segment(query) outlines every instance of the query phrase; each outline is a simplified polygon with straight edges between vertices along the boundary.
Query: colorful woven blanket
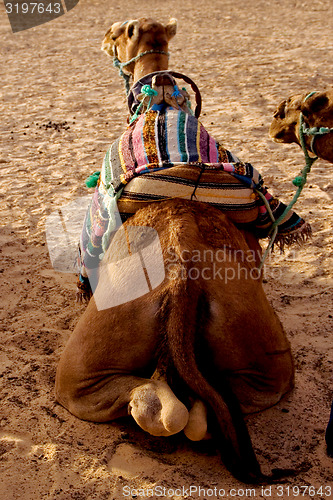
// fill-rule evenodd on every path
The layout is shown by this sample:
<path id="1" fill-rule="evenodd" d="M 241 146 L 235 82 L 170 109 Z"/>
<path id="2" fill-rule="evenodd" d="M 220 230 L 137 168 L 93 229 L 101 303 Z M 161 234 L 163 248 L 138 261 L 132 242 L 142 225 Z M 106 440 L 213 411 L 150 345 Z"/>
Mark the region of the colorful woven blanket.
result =
<path id="1" fill-rule="evenodd" d="M 252 230 L 258 238 L 268 237 L 273 220 L 257 190 L 265 197 L 275 220 L 283 213 L 287 206 L 272 196 L 263 185 L 263 180 L 259 172 L 248 163 L 242 163 L 230 152 L 212 138 L 198 120 L 193 116 L 183 111 L 164 106 L 155 106 L 140 116 L 111 146 L 105 156 L 100 177 L 84 222 L 80 245 L 81 261 L 81 273 L 86 276 L 86 269 L 96 269 L 109 244 L 110 236 L 117 224 L 115 217 L 119 209 L 121 220 L 125 220 L 143 206 L 152 202 L 177 197 L 210 203 L 227 214 L 229 218 L 239 226 Z M 290 211 L 278 229 L 277 242 L 290 244 L 310 233 L 310 226 L 294 212 Z"/>
<path id="2" fill-rule="evenodd" d="M 135 176 L 180 164 L 186 164 L 195 162 L 202 163 L 209 163 L 236 162 L 236 158 L 211 137 L 199 121 L 193 115 L 162 105 L 156 106 L 140 116 L 133 125 L 112 144 L 105 157 L 102 173 L 102 180 L 105 186 L 113 185 L 113 189 L 117 192 Z"/>

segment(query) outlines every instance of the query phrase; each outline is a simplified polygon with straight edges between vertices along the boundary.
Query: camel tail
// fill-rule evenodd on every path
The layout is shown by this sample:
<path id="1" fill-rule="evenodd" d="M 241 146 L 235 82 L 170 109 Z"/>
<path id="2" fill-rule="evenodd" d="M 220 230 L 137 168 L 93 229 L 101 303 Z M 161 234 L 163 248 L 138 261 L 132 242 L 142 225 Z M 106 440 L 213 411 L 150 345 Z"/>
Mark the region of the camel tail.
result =
<path id="1" fill-rule="evenodd" d="M 232 393 L 227 382 L 220 384 L 224 387 L 222 395 L 215 390 L 205 378 L 198 367 L 194 349 L 197 326 L 200 322 L 198 307 L 201 295 L 198 282 L 178 276 L 173 281 L 170 287 L 169 304 L 169 313 L 167 329 L 168 349 L 177 372 L 180 377 L 190 389 L 208 406 L 213 416 L 212 428 L 214 437 L 218 443 L 218 447 L 225 465 L 233 475 L 243 482 L 258 482 L 263 476 L 254 452 L 249 434 L 238 402 Z"/>

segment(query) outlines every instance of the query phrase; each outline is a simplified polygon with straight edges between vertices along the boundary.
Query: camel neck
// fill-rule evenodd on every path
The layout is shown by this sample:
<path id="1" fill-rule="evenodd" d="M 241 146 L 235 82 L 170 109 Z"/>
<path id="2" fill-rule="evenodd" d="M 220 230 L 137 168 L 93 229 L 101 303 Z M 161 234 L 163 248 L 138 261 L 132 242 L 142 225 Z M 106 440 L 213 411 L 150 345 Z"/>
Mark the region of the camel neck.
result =
<path id="1" fill-rule="evenodd" d="M 135 62 L 133 74 L 133 78 L 135 82 L 148 74 L 160 71 L 168 70 L 168 58 L 167 54 L 163 54 L 151 53 L 153 54 L 148 54 L 143 57 Z"/>

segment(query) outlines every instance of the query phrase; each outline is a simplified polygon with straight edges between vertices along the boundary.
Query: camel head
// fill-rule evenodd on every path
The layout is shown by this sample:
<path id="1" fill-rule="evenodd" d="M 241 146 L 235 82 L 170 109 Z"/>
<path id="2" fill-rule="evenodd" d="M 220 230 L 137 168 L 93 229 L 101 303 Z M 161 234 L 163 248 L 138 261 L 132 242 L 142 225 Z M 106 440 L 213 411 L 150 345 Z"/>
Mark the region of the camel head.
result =
<path id="1" fill-rule="evenodd" d="M 309 127 L 326 127 L 333 128 L 333 88 L 332 90 L 323 92 L 316 92 L 310 97 L 302 102 L 301 109 L 303 116 Z"/>
<path id="2" fill-rule="evenodd" d="M 128 65 L 124 66 L 126 72 L 133 76 L 134 81 L 135 81 L 147 74 L 154 72 L 168 69 L 168 45 L 170 40 L 176 35 L 177 23 L 176 19 L 172 19 L 165 25 L 162 24 L 152 19 L 142 18 L 125 22 L 115 22 L 105 34 L 102 44 L 102 49 L 109 55 L 118 59 L 121 63 L 125 63 L 138 56 L 144 54 Z"/>
<path id="3" fill-rule="evenodd" d="M 275 142 L 286 143 L 291 143 L 295 142 L 298 143 L 297 129 L 299 125 L 300 111 L 303 95 L 294 95 L 285 100 L 280 103 L 273 116 L 273 120 L 271 124 L 269 132 L 270 136 Z"/>
<path id="4" fill-rule="evenodd" d="M 333 89 L 322 92 L 313 92 L 312 94 L 294 95 L 281 102 L 274 113 L 269 132 L 270 136 L 275 142 L 286 143 L 296 143 L 300 145 L 300 136 L 299 131 L 301 114 L 302 112 L 305 127 L 310 132 L 304 136 L 307 149 L 323 159 L 333 163 Z M 311 131 L 315 132 L 321 129 L 332 129 L 327 133 L 312 136 Z"/>

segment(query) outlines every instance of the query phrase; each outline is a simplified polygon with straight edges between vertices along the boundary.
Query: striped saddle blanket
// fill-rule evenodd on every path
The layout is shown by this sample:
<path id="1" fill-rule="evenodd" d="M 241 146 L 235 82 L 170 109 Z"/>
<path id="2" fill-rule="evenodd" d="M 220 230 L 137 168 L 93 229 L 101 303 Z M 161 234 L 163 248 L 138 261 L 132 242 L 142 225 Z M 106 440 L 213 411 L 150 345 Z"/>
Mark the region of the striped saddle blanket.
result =
<path id="1" fill-rule="evenodd" d="M 209 203 L 226 213 L 231 220 L 240 227 L 252 230 L 258 238 L 268 237 L 272 221 L 258 190 L 266 199 L 276 220 L 284 211 L 287 206 L 271 195 L 263 185 L 263 180 L 259 172 L 248 163 L 243 163 L 229 151 L 213 139 L 198 120 L 190 114 L 172 108 L 154 107 L 143 114 L 111 145 L 104 158 L 102 169 L 91 203 L 87 211 L 80 242 L 80 262 L 82 275 L 87 276 L 85 270 L 96 268 L 108 247 L 111 235 L 116 226 L 115 214 L 119 213 L 123 222 L 141 208 L 150 203 L 173 198 L 180 198 Z M 309 225 L 294 212 L 290 211 L 278 229 L 278 240 L 290 244 L 309 232 Z"/>

